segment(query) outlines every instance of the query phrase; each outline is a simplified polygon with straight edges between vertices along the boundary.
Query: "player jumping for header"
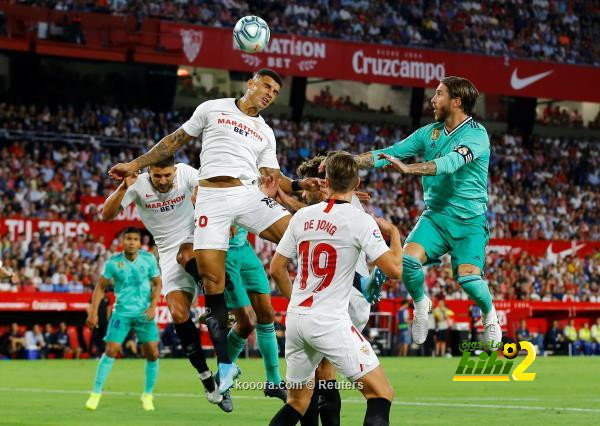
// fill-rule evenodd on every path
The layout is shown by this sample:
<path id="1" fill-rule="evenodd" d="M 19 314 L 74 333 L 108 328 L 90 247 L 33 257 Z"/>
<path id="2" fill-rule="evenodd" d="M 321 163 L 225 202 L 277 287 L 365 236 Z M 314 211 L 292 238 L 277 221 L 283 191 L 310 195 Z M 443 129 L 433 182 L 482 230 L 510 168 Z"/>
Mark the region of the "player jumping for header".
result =
<path id="1" fill-rule="evenodd" d="M 373 151 L 354 157 L 361 168 L 380 168 L 388 166 L 401 173 L 423 176 L 424 200 L 427 207 L 407 239 L 404 249 L 402 280 L 414 301 L 415 309 L 412 331 L 414 341 L 421 345 L 426 339 L 428 328 L 428 313 L 431 308 L 431 301 L 424 293 L 423 264 L 432 263 L 447 252 L 451 255 L 453 272 L 458 282 L 471 299 L 481 308 L 484 327 L 484 341 L 501 341 L 502 334 L 488 285 L 482 278 L 485 261 L 485 248 L 489 238 L 489 231 L 485 213 L 487 209 L 487 179 L 490 154 L 490 144 L 487 130 L 470 116 L 479 93 L 469 80 L 458 77 L 447 77 L 441 80 L 431 101 L 436 122 L 420 128 L 408 137 L 387 148 Z M 405 164 L 399 160 L 417 155 L 425 157 L 425 163 Z"/>
<path id="2" fill-rule="evenodd" d="M 247 83 L 247 90 L 241 99 L 229 98 L 207 101 L 198 106 L 191 118 L 176 131 L 164 138 L 147 153 L 128 163 L 114 165 L 109 172 L 112 177 L 121 179 L 172 155 L 181 147 L 202 134 L 198 196 L 195 211 L 194 251 L 198 269 L 204 284 L 206 309 L 206 322 L 217 356 L 220 377 L 219 392 L 225 395 L 239 373 L 238 367 L 231 362 L 227 349 L 228 315 L 224 294 L 225 284 L 225 263 L 229 240 L 230 225 L 236 224 L 272 242 L 278 242 L 286 229 L 291 215 L 275 201 L 265 196 L 255 184 L 259 174 L 279 181 L 279 185 L 287 192 L 319 188 L 319 179 L 306 179 L 300 182 L 293 181 L 281 175 L 276 154 L 276 143 L 273 131 L 259 114 L 273 102 L 279 93 L 282 81 L 277 73 L 268 69 L 260 69 Z"/>

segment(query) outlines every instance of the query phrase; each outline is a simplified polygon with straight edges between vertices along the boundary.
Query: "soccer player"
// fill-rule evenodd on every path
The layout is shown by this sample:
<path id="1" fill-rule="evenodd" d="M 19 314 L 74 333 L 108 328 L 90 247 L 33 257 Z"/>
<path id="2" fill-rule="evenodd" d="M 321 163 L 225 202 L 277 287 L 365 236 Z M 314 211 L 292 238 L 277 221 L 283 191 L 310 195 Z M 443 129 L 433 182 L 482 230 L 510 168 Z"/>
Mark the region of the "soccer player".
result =
<path id="1" fill-rule="evenodd" d="M 143 223 L 153 236 L 158 248 L 164 294 L 172 317 L 176 333 L 191 364 L 198 372 L 199 377 L 204 386 L 207 399 L 214 404 L 219 404 L 220 408 L 227 412 L 232 411 L 233 405 L 227 396 L 225 402 L 216 389 L 215 383 L 201 347 L 199 331 L 190 316 L 191 305 L 196 295 L 197 285 L 193 278 L 186 272 L 185 267 L 197 276 L 195 261 L 191 265 L 180 266 L 177 258 L 180 247 L 191 249 L 194 229 L 193 210 L 193 200 L 197 186 L 198 171 L 191 166 L 181 163 L 175 164 L 174 156 L 171 156 L 151 166 L 146 173 L 126 177 L 120 185 L 105 201 L 102 214 L 104 220 L 111 220 L 132 203 L 136 205 Z"/>
<path id="2" fill-rule="evenodd" d="M 248 232 L 242 228 L 234 227 L 232 233 L 234 233 L 229 242 L 229 248 L 226 259 L 226 271 L 229 279 L 226 283 L 225 296 L 228 309 L 233 312 L 236 318 L 236 325 L 228 332 L 228 343 L 229 355 L 233 363 L 238 358 L 246 343 L 248 337 L 256 328 L 256 338 L 259 350 L 262 356 L 267 378 L 267 385 L 264 390 L 265 396 L 281 398 L 285 403 L 287 394 L 279 372 L 279 365 L 278 348 L 275 331 L 274 320 L 274 312 L 271 303 L 271 291 L 268 278 L 262 263 L 247 239 Z M 250 308 L 250 304 L 256 315 L 256 320 Z"/>
<path id="3" fill-rule="evenodd" d="M 490 142 L 485 128 L 470 117 L 479 93 L 469 80 L 458 77 L 447 77 L 441 80 L 431 101 L 436 122 L 420 128 L 408 137 L 387 148 L 359 155 L 355 158 L 361 168 L 380 168 L 387 166 L 401 173 L 423 176 L 424 200 L 427 207 L 408 237 L 404 248 L 402 281 L 413 299 L 415 308 L 411 334 L 415 342 L 420 345 L 426 340 L 428 329 L 428 314 L 431 310 L 431 301 L 424 293 L 424 275 L 421 266 L 437 262 L 444 253 L 450 253 L 454 276 L 467 295 L 481 308 L 485 342 L 500 341 L 502 334 L 488 285 L 482 278 L 485 262 L 485 248 L 489 238 L 489 231 L 485 213 L 487 209 L 487 178 L 490 155 Z M 417 155 L 423 156 L 426 162 L 406 164 L 399 160 Z"/>
<path id="4" fill-rule="evenodd" d="M 289 391 L 287 403 L 271 420 L 271 425 L 295 425 L 306 411 L 311 399 L 315 369 L 324 357 L 359 388 L 368 401 L 364 425 L 389 425 L 389 414 L 393 391 L 369 343 L 352 323 L 348 312 L 350 295 L 358 259 L 362 250 L 389 278 L 400 279 L 402 272 L 402 250 L 399 232 L 395 226 L 380 218 L 377 224 L 373 218 L 351 204 L 353 190 L 359 185 L 358 168 L 350 153 L 337 153 L 326 159 L 326 172 L 329 198 L 325 201 L 299 210 L 291 219 L 290 224 L 277 248 L 271 264 L 271 273 L 283 295 L 289 299 L 286 323 L 286 347 L 287 379 Z M 298 256 L 298 273 L 292 287 L 288 272 L 288 263 Z M 380 230 L 391 237 L 391 250 L 384 242 Z"/>
<path id="5" fill-rule="evenodd" d="M 270 285 L 262 264 L 260 260 L 247 240 L 247 230 L 233 226 L 231 231 L 232 235 L 229 241 L 229 247 L 226 258 L 226 281 L 224 293 L 228 310 L 233 313 L 236 323 L 227 336 L 227 346 L 230 359 L 235 362 L 244 348 L 248 337 L 255 328 L 258 346 L 262 356 L 267 378 L 267 385 L 264 391 L 265 395 L 271 397 L 277 397 L 285 401 L 287 394 L 279 372 L 279 362 L 277 341 L 274 323 L 274 312 L 271 304 Z M 178 256 L 180 263 L 185 264 L 191 260 L 195 263 L 192 250 L 186 247 L 182 247 Z M 206 319 L 204 314 L 200 321 L 205 323 Z M 229 396 L 229 392 L 225 392 L 224 396 Z"/>
<path id="6" fill-rule="evenodd" d="M 301 425 L 316 425 L 320 416 L 322 424 L 326 426 L 340 424 L 341 402 L 340 394 L 336 384 L 336 369 L 325 357 L 317 368 L 315 378 L 315 387 L 309 407 L 301 420 Z M 358 331 L 362 332 L 370 317 L 370 306 L 369 302 L 378 299 L 381 288 L 387 277 L 379 268 L 375 268 L 370 276 L 365 253 L 361 252 L 356 268 L 354 279 L 354 286 L 351 290 L 349 302 L 349 314 L 352 322 Z M 325 178 L 325 172 L 320 170 L 320 166 L 325 160 L 326 156 L 319 156 L 304 162 L 297 168 L 297 175 L 302 178 L 306 177 Z M 307 206 L 279 190 L 277 199 L 292 212 Z M 321 192 L 314 192 L 302 191 L 302 197 L 310 206 L 322 202 L 327 196 Z M 355 190 L 352 195 L 351 204 L 359 210 L 365 211 Z"/>
<path id="7" fill-rule="evenodd" d="M 199 274 L 203 279 L 207 312 L 206 322 L 217 357 L 220 381 L 219 392 L 225 394 L 239 374 L 239 368 L 232 363 L 227 351 L 228 315 L 224 294 L 225 282 L 225 260 L 228 247 L 230 226 L 236 224 L 272 242 L 278 242 L 286 229 L 291 215 L 275 201 L 265 196 L 255 184 L 258 175 L 268 176 L 279 181 L 279 185 L 287 192 L 319 188 L 319 181 L 293 181 L 281 175 L 276 155 L 276 144 L 273 131 L 259 114 L 276 99 L 282 84 L 280 76 L 272 70 L 260 69 L 247 83 L 247 89 L 243 97 L 219 99 L 205 102 L 198 106 L 191 118 L 173 133 L 165 137 L 148 152 L 128 163 L 119 163 L 110 169 L 109 174 L 116 179 L 121 179 L 172 155 L 185 144 L 202 134 L 198 196 L 195 212 L 194 250 Z"/>
<path id="8" fill-rule="evenodd" d="M 146 356 L 145 372 L 146 376 L 144 390 L 141 399 L 144 411 L 154 411 L 153 397 L 152 393 L 159 372 L 158 349 L 158 329 L 154 319 L 161 288 L 160 272 L 154 255 L 140 249 L 142 232 L 138 229 L 131 227 L 125 229 L 122 234 L 123 252 L 114 255 L 106 262 L 103 273 L 93 292 L 92 303 L 86 323 L 91 329 L 98 325 L 98 305 L 104 296 L 106 287 L 113 281 L 116 299 L 105 338 L 106 348 L 98 364 L 97 370 L 92 392 L 86 403 L 86 409 L 95 410 L 99 403 L 103 386 L 110 372 L 116 356 L 120 353 L 122 343 L 132 328 L 135 332 Z"/>

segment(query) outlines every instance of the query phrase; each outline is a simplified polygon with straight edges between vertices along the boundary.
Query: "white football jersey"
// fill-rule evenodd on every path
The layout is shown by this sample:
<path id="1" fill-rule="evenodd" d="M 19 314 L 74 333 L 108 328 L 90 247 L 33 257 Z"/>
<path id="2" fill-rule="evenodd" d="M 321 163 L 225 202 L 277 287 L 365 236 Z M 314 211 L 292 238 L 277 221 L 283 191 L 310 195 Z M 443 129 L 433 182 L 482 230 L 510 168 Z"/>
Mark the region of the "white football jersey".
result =
<path id="1" fill-rule="evenodd" d="M 276 155 L 276 143 L 274 133 L 261 116 L 253 117 L 244 114 L 236 105 L 234 97 L 214 100 L 206 101 L 198 106 L 190 119 L 182 125 L 183 130 L 191 136 L 197 137 L 202 133 L 202 148 L 200 156 L 200 168 L 199 179 L 205 179 L 217 176 L 228 176 L 245 180 L 255 179 L 259 174 L 258 168 L 264 167 L 280 169 Z"/>
<path id="2" fill-rule="evenodd" d="M 198 183 L 198 170 L 186 164 L 178 163 L 176 167 L 176 174 L 172 189 L 165 193 L 160 193 L 152 184 L 148 172 L 140 174 L 134 184 L 128 188 L 121 205 L 124 209 L 133 202 L 137 205 L 142 222 L 153 236 L 159 252 L 178 247 L 182 240 L 194 233 L 194 206 L 191 199 L 194 190 Z"/>
<path id="3" fill-rule="evenodd" d="M 293 216 L 285 233 L 275 251 L 288 258 L 298 257 L 298 272 L 293 284 L 292 295 L 287 311 L 302 314 L 315 313 L 338 318 L 349 318 L 348 305 L 358 258 L 362 250 L 373 261 L 389 250 L 374 219 L 369 215 L 346 202 L 338 200 L 329 200 L 301 209 Z"/>
<path id="4" fill-rule="evenodd" d="M 368 265 L 365 252 L 361 252 L 358 259 L 356 267 L 356 273 L 364 277 L 369 276 L 369 272 Z M 353 192 L 351 204 L 364 213 L 365 211 L 360 201 L 357 196 Z"/>

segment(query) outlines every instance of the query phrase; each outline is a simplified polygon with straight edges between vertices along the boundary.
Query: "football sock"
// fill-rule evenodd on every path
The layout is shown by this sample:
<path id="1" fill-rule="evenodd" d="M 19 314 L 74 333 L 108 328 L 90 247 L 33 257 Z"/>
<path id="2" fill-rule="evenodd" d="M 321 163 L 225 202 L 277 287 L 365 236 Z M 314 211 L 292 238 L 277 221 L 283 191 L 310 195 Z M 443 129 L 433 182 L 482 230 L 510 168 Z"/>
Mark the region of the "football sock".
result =
<path id="1" fill-rule="evenodd" d="M 144 393 L 151 394 L 153 391 L 154 386 L 156 382 L 159 370 L 159 360 L 157 359 L 153 361 L 146 360 L 145 367 L 145 378 Z"/>
<path id="2" fill-rule="evenodd" d="M 300 426 L 319 426 L 319 394 L 318 389 L 315 389 L 312 396 L 310 403 L 304 415 L 300 419 Z"/>
<path id="3" fill-rule="evenodd" d="M 236 333 L 234 329 L 231 329 L 228 334 L 227 341 L 228 353 L 230 358 L 232 362 L 235 362 L 244 348 L 246 343 L 246 339 L 242 338 Z"/>
<path id="4" fill-rule="evenodd" d="M 196 283 L 200 283 L 201 282 L 201 278 L 199 274 L 197 265 L 196 260 L 197 259 L 193 258 L 186 263 L 185 268 L 186 272 L 191 275 Z"/>
<path id="5" fill-rule="evenodd" d="M 262 356 L 268 382 L 278 384 L 282 381 L 279 370 L 279 365 L 278 348 L 275 330 L 273 322 L 268 324 L 256 324 L 256 330 L 257 344 Z"/>
<path id="6" fill-rule="evenodd" d="M 406 254 L 404 254 L 402 264 L 403 262 L 402 282 L 415 303 L 421 301 L 424 297 L 424 276 L 421 262 L 416 258 Z"/>
<path id="7" fill-rule="evenodd" d="M 227 343 L 228 327 L 228 315 L 224 293 L 209 295 L 205 295 L 206 313 L 206 318 L 205 322 L 209 331 L 210 335 L 216 354 L 218 363 L 230 364 L 231 362 L 228 353 Z"/>
<path id="8" fill-rule="evenodd" d="M 482 278 L 480 275 L 468 275 L 459 277 L 457 281 L 470 298 L 470 299 L 474 301 L 481 310 L 484 315 L 490 313 L 493 307 L 491 294 L 489 290 L 488 285 Z"/>
<path id="9" fill-rule="evenodd" d="M 214 383 L 207 365 L 205 357 L 199 342 L 200 340 L 200 336 L 199 331 L 190 318 L 186 322 L 179 324 L 175 323 L 174 325 L 177 335 L 181 342 L 184 351 L 190 362 L 202 377 L 205 388 L 210 392 L 214 391 Z M 208 375 L 203 373 L 209 373 Z"/>
<path id="10" fill-rule="evenodd" d="M 98 364 L 97 369 L 96 375 L 93 387 L 93 393 L 101 393 L 105 382 L 112 368 L 115 358 L 110 357 L 105 354 L 103 354 Z"/>
<path id="11" fill-rule="evenodd" d="M 319 388 L 319 394 L 323 400 L 323 405 L 319 404 L 319 412 L 322 426 L 339 426 L 340 424 L 341 401 L 340 394 L 335 385 L 337 380 L 327 380 L 325 386 Z"/>
<path id="12" fill-rule="evenodd" d="M 272 419 L 268 426 L 289 426 L 296 425 L 301 418 L 301 414 L 297 411 L 289 404 L 285 404 L 276 414 Z"/>
<path id="13" fill-rule="evenodd" d="M 364 420 L 363 426 L 389 426 L 389 416 L 391 404 L 391 401 L 383 398 L 371 398 L 367 400 L 367 409 Z"/>

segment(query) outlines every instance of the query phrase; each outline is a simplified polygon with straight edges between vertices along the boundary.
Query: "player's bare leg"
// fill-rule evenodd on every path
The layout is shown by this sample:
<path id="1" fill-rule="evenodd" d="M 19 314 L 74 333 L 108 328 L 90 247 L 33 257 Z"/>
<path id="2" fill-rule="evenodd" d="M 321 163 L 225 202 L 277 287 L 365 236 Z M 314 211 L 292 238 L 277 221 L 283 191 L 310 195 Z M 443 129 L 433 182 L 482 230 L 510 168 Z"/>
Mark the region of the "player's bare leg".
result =
<path id="1" fill-rule="evenodd" d="M 382 426 L 389 425 L 389 414 L 394 393 L 389 381 L 382 368 L 379 366 L 354 382 L 367 400 L 367 409 L 363 424 L 367 426 L 372 425 Z"/>
<path id="2" fill-rule="evenodd" d="M 281 426 L 296 425 L 297 423 L 306 412 L 309 406 L 313 392 L 314 384 L 314 378 L 309 383 L 305 384 L 298 388 L 295 387 L 289 390 L 287 402 L 277 413 L 272 419 L 268 426 Z"/>
<path id="3" fill-rule="evenodd" d="M 224 394 L 233 386 L 235 378 L 239 375 L 239 368 L 231 362 L 228 352 L 227 346 L 228 324 L 228 313 L 224 294 L 225 284 L 225 269 L 226 251 L 210 249 L 200 249 L 194 251 L 198 270 L 204 285 L 206 312 L 206 323 L 217 357 L 220 381 L 219 388 L 219 393 Z"/>
<path id="4" fill-rule="evenodd" d="M 271 302 L 271 294 L 249 292 L 248 295 L 252 305 L 256 318 L 256 328 L 257 342 L 262 356 L 265 369 L 267 376 L 267 386 L 264 391 L 265 396 L 278 398 L 285 402 L 287 398 L 287 391 L 283 385 L 279 371 L 279 367 L 278 348 L 274 325 L 274 311 Z"/>
<path id="5" fill-rule="evenodd" d="M 402 280 L 407 290 L 413 299 L 414 305 L 414 316 L 411 330 L 413 338 L 416 344 L 421 344 L 425 342 L 428 331 L 428 316 L 431 310 L 431 301 L 424 293 L 424 277 L 422 267 L 427 258 L 424 248 L 418 243 L 410 242 L 405 245 L 403 253 L 403 269 Z"/>
<path id="6" fill-rule="evenodd" d="M 119 343 L 108 341 L 106 343 L 105 352 L 99 360 L 96 374 L 92 391 L 90 396 L 86 403 L 86 408 L 89 410 L 96 410 L 100 400 L 104 384 L 112 368 L 115 359 L 121 352 L 121 346 Z"/>
<path id="7" fill-rule="evenodd" d="M 286 215 L 278 220 L 266 229 L 260 233 L 260 237 L 266 240 L 276 243 L 280 241 L 288 226 L 290 220 L 292 216 L 290 215 Z"/>
<path id="8" fill-rule="evenodd" d="M 201 277 L 198 271 L 198 266 L 197 266 L 192 243 L 185 243 L 180 245 L 179 250 L 177 256 L 177 262 L 185 269 L 187 273 L 191 275 L 194 279 L 199 288 L 202 288 L 202 282 Z"/>
<path id="9" fill-rule="evenodd" d="M 146 357 L 145 370 L 145 380 L 144 391 L 141 397 L 142 406 L 145 411 L 154 411 L 153 396 L 153 390 L 159 371 L 159 359 L 158 342 L 154 341 L 155 342 L 147 342 L 142 344 L 142 349 L 145 359 Z"/>
<path id="10" fill-rule="evenodd" d="M 484 328 L 484 342 L 492 344 L 492 342 L 499 343 L 502 339 L 502 332 L 493 303 L 491 294 L 487 283 L 482 278 L 481 271 L 477 266 L 470 264 L 462 264 L 458 266 L 458 276 L 457 280 L 462 288 L 477 305 L 482 310 L 482 320 Z"/>

